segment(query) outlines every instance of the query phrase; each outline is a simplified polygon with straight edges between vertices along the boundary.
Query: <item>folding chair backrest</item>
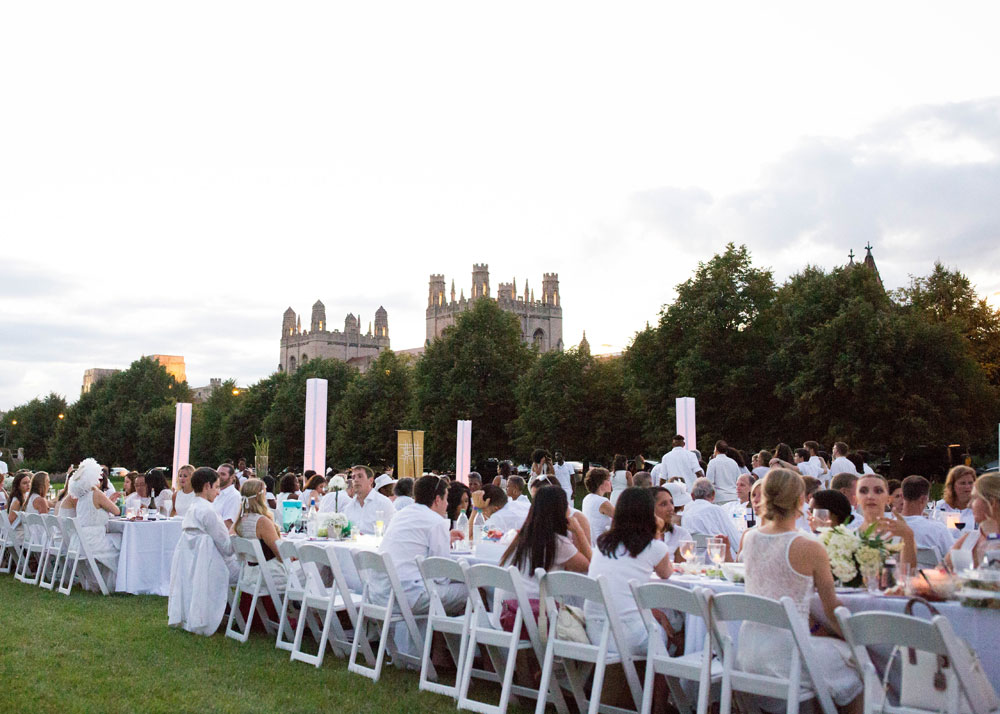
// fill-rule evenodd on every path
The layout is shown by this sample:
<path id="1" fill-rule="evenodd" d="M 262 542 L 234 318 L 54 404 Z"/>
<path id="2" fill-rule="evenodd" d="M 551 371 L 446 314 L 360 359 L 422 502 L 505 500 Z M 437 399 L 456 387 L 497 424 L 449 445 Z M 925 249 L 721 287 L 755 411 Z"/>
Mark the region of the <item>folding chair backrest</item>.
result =
<path id="1" fill-rule="evenodd" d="M 724 593 L 715 595 L 712 600 L 712 613 L 715 621 L 746 620 L 756 622 L 791 631 L 791 624 L 784 608 L 780 602 L 763 597 L 741 593 Z"/>
<path id="2" fill-rule="evenodd" d="M 523 624 L 539 658 L 543 656 L 536 620 L 533 614 L 523 583 L 523 576 L 516 566 L 503 567 L 486 564 L 478 564 L 467 567 L 466 578 L 469 594 L 474 606 L 480 613 L 477 623 L 480 628 L 488 626 L 494 629 L 501 629 L 499 622 L 500 612 L 486 613 L 486 604 L 481 595 L 480 589 L 506 594 L 506 600 L 512 597 L 518 601 L 518 608 L 523 620 Z M 495 603 L 500 601 L 495 598 Z"/>
<path id="3" fill-rule="evenodd" d="M 25 524 L 26 544 L 29 542 L 34 545 L 43 545 L 46 540 L 46 527 L 41 514 L 28 513 L 23 515 L 23 520 Z"/>
<path id="4" fill-rule="evenodd" d="M 582 574 L 565 571 L 547 572 L 541 569 L 536 569 L 536 577 L 540 583 L 544 576 L 546 585 L 546 594 L 560 601 L 570 598 L 577 598 L 601 604 L 605 603 L 604 596 L 597 580 Z"/>
<path id="5" fill-rule="evenodd" d="M 919 568 L 936 568 L 941 559 L 941 556 L 935 547 L 929 547 L 925 548 L 917 548 L 917 564 Z"/>
<path id="6" fill-rule="evenodd" d="M 838 614 L 845 637 L 852 648 L 885 645 L 897 645 L 941 655 L 948 655 L 945 643 L 940 633 L 932 622 L 915 617 L 889 612 L 865 612 L 843 617 L 838 607 Z"/>
<path id="7" fill-rule="evenodd" d="M 640 609 L 668 609 L 703 618 L 704 613 L 702 604 L 692 590 L 664 582 L 653 582 L 644 584 L 636 584 L 633 588 L 633 593 L 637 604 Z"/>
<path id="8" fill-rule="evenodd" d="M 62 530 L 57 516 L 52 514 L 45 514 L 42 516 L 50 543 L 54 543 L 58 539 L 62 538 Z"/>
<path id="9" fill-rule="evenodd" d="M 466 574 L 467 566 L 464 562 L 443 557 L 429 557 L 427 558 L 418 558 L 418 567 L 425 581 L 446 578 L 455 582 L 466 582 Z"/>
<path id="10" fill-rule="evenodd" d="M 695 542 L 696 550 L 701 551 L 706 549 L 707 547 L 708 540 L 710 536 L 708 534 L 700 533 L 692 533 L 692 538 Z"/>
<path id="11" fill-rule="evenodd" d="M 247 539 L 236 535 L 231 535 L 231 542 L 239 560 L 245 560 L 248 564 L 255 565 L 263 561 L 263 555 L 258 556 L 259 545 L 256 540 Z M 256 543 L 257 548 L 253 548 Z"/>

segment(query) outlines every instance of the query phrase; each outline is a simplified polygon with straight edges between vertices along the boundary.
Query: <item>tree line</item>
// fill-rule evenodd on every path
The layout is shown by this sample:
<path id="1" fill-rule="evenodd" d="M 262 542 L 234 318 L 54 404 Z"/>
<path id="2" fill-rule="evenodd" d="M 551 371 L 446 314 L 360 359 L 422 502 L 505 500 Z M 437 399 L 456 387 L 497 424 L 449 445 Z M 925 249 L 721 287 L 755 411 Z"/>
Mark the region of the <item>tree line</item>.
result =
<path id="1" fill-rule="evenodd" d="M 657 323 L 639 332 L 621 357 L 596 357 L 578 349 L 539 354 L 522 342 L 518 319 L 489 300 L 479 300 L 416 359 L 385 350 L 364 373 L 337 360 L 312 359 L 293 374 L 277 372 L 244 390 L 229 379 L 193 410 L 191 461 L 212 465 L 243 456 L 252 463 L 254 437 L 269 438 L 271 471 L 302 465 L 306 379 L 316 377 L 328 379 L 328 463 L 339 466 L 355 463 L 393 464 L 397 429 L 424 429 L 426 468 L 453 468 L 456 419 L 472 419 L 474 459 L 509 458 L 522 463 L 536 446 L 562 450 L 570 458 L 607 463 L 614 453 L 659 455 L 668 449 L 675 423 L 674 398 L 696 397 L 699 444 L 704 454 L 719 437 L 748 450 L 786 442 L 842 440 L 873 452 L 900 450 L 912 445 L 961 443 L 983 453 L 990 452 L 1000 414 L 1000 313 L 976 295 L 967 277 L 940 264 L 899 290 L 886 292 L 874 271 L 857 264 L 826 271 L 810 265 L 778 286 L 771 270 L 754 265 L 746 247 L 731 244 L 678 286 L 676 299 L 662 308 Z M 190 400 L 191 392 L 149 357 L 100 382 L 71 406 L 56 393 L 15 407 L 3 416 L 9 447 L 22 447 L 33 466 L 58 471 L 92 454 L 108 465 L 142 468 L 170 465 L 175 402 Z"/>

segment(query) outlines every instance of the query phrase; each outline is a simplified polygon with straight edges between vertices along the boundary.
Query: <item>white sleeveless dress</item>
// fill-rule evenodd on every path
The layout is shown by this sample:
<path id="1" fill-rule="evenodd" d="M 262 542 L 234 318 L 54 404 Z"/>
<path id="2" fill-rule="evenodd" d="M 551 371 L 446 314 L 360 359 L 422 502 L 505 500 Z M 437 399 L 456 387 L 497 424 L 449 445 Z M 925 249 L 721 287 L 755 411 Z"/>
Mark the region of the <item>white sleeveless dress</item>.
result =
<path id="1" fill-rule="evenodd" d="M 108 512 L 94 505 L 94 493 L 78 499 L 75 523 L 81 539 L 85 544 L 89 553 L 105 572 L 102 573 L 111 590 L 114 591 L 114 576 L 116 572 L 121 544 L 121 533 L 106 533 L 106 525 L 110 517 Z M 84 586 L 90 588 L 91 584 L 85 581 Z"/>
<path id="2" fill-rule="evenodd" d="M 242 517 L 237 527 L 236 531 L 239 536 L 252 540 L 258 540 L 265 557 L 271 555 L 269 548 L 265 542 L 257 537 L 256 530 L 258 522 L 264 516 L 253 513 L 248 513 Z M 282 562 L 276 556 L 266 561 L 264 566 L 268 571 L 272 581 L 279 590 L 284 590 L 287 578 Z M 253 581 L 257 575 L 252 572 L 246 574 L 242 586 L 245 591 L 253 588 Z"/>
<path id="3" fill-rule="evenodd" d="M 793 569 L 788 559 L 789 548 L 796 537 L 813 538 L 796 531 L 777 534 L 765 534 L 755 529 L 746 532 L 743 548 L 746 566 L 746 593 L 776 599 L 789 595 L 794 601 L 799 615 L 808 623 L 811 599 L 814 592 L 813 576 L 804 576 Z M 787 678 L 791 665 L 791 653 L 795 646 L 790 632 L 757 623 L 744 622 L 740 628 L 737 658 L 739 667 L 745 671 Z M 849 647 L 846 642 L 830 637 L 811 637 L 824 678 L 836 703 L 841 706 L 848 704 L 862 691 L 861 676 L 853 666 Z M 803 683 L 810 680 L 803 665 Z"/>
<path id="4" fill-rule="evenodd" d="M 44 500 L 42 497 L 36 494 L 31 494 L 29 497 L 29 503 L 23 511 L 28 514 L 40 514 L 40 511 L 35 507 L 35 503 L 40 499 Z M 33 538 L 37 541 L 40 537 L 43 541 L 45 537 L 45 531 L 44 527 L 38 526 L 33 526 Z"/>
<path id="5" fill-rule="evenodd" d="M 612 486 L 612 491 L 609 498 L 612 504 L 616 504 L 618 499 L 623 491 L 628 487 L 627 474 L 627 470 L 619 470 L 613 472 L 611 480 Z"/>

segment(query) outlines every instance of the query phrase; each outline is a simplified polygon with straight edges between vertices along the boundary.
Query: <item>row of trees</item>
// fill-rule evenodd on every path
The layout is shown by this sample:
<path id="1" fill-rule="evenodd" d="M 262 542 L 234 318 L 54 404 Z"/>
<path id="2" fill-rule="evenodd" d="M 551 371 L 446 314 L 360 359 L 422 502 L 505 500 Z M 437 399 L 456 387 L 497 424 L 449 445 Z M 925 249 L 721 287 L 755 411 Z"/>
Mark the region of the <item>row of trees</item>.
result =
<path id="1" fill-rule="evenodd" d="M 279 372 L 236 394 L 231 379 L 193 410 L 192 461 L 213 464 L 241 456 L 252 460 L 255 436 L 269 438 L 272 469 L 302 464 L 306 379 L 317 376 L 329 380 L 328 458 L 333 464 L 394 462 L 397 428 L 424 429 L 426 466 L 447 468 L 454 460 L 455 420 L 472 419 L 474 456 L 525 459 L 535 446 L 559 448 L 572 457 L 606 462 L 614 452 L 663 454 L 674 431 L 674 398 L 696 396 L 701 450 L 720 437 L 747 449 L 814 438 L 829 442 L 840 438 L 859 448 L 896 450 L 920 443 L 964 443 L 986 450 L 1000 415 L 1000 314 L 977 297 L 967 278 L 940 265 L 896 292 L 885 292 L 874 270 L 852 265 L 827 272 L 811 266 L 777 286 L 771 271 L 754 265 L 746 248 L 730 245 L 677 288 L 677 299 L 662 309 L 658 323 L 639 332 L 621 358 L 596 358 L 578 349 L 539 355 L 522 343 L 518 318 L 481 299 L 416 360 L 384 351 L 364 374 L 336 360 L 312 360 L 291 375 Z M 23 446 L 31 462 L 55 470 L 93 454 L 109 464 L 145 467 L 170 463 L 175 402 L 191 398 L 187 384 L 178 384 L 152 359 L 143 359 L 97 386 L 71 406 L 56 394 L 17 407 L 4 416 L 9 445 Z"/>

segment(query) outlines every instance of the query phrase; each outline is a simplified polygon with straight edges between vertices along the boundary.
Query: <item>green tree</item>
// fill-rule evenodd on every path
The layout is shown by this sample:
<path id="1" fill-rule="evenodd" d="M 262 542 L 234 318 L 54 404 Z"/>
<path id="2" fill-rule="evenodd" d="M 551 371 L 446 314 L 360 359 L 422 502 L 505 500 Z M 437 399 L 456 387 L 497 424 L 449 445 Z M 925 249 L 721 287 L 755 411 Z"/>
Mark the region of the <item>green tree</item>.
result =
<path id="1" fill-rule="evenodd" d="M 53 470 L 60 467 L 51 460 L 48 445 L 62 429 L 67 407 L 65 398 L 52 392 L 43 399 L 36 398 L 24 404 L 16 406 L 7 412 L 4 417 L 7 433 L 7 448 L 13 451 L 23 447 L 26 462 L 39 469 Z"/>
<path id="2" fill-rule="evenodd" d="M 226 448 L 227 435 L 224 428 L 227 417 L 233 412 L 241 395 L 237 394 L 235 379 L 227 379 L 214 389 L 204 403 L 193 406 L 191 433 L 191 456 L 195 463 L 217 465 L 228 461 L 234 457 Z"/>
<path id="3" fill-rule="evenodd" d="M 405 428 L 406 415 L 411 412 L 413 396 L 413 369 L 406 359 L 387 349 L 381 353 L 364 374 L 359 375 L 348 385 L 340 402 L 330 415 L 328 430 L 329 453 L 331 463 L 345 466 L 350 464 L 365 463 L 376 465 L 380 467 L 395 463 L 397 443 L 396 429 Z"/>
<path id="4" fill-rule="evenodd" d="M 533 352 L 522 342 L 518 317 L 500 309 L 494 300 L 480 299 L 437 339 L 430 344 L 415 368 L 415 421 L 425 432 L 425 465 L 441 467 L 453 464 L 457 419 L 473 420 L 472 439 L 473 459 L 509 453 L 509 426 L 517 415 L 515 388 L 520 375 L 531 365 Z"/>
<path id="5" fill-rule="evenodd" d="M 176 415 L 176 404 L 165 404 L 142 414 L 139 419 L 139 427 L 136 442 L 136 453 L 137 463 L 147 467 L 160 466 L 169 468 L 172 466 Z"/>
<path id="6" fill-rule="evenodd" d="M 75 403 L 67 407 L 62 424 L 48 444 L 49 459 L 53 469 L 62 470 L 73 464 L 77 464 L 86 457 L 87 451 L 83 443 L 89 432 L 90 419 L 97 402 L 99 390 L 103 387 L 103 383 L 98 382 Z"/>
<path id="7" fill-rule="evenodd" d="M 254 437 L 264 435 L 263 424 L 279 390 L 289 380 L 286 372 L 276 372 L 266 378 L 261 380 L 247 389 L 241 391 L 236 400 L 236 404 L 225 417 L 222 432 L 222 443 L 231 458 L 246 458 L 249 463 L 253 462 L 255 455 L 253 448 Z"/>
<path id="8" fill-rule="evenodd" d="M 330 359 L 314 359 L 302 365 L 277 388 L 271 407 L 263 423 L 263 434 L 270 439 L 270 467 L 275 473 L 285 467 L 300 468 L 304 461 L 304 444 L 306 381 L 310 378 L 328 379 L 328 412 L 335 410 L 347 386 L 358 373 L 356 368 L 338 360 Z"/>

